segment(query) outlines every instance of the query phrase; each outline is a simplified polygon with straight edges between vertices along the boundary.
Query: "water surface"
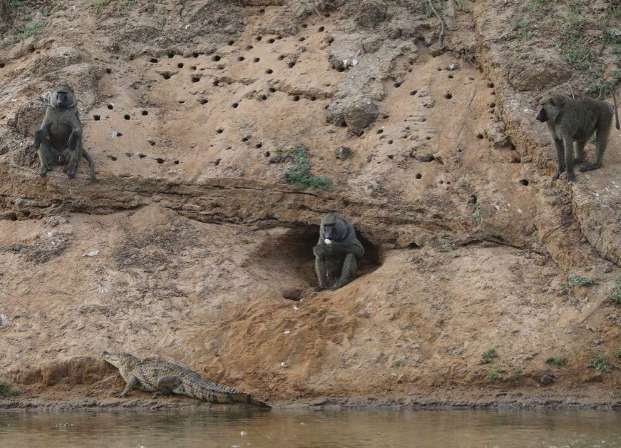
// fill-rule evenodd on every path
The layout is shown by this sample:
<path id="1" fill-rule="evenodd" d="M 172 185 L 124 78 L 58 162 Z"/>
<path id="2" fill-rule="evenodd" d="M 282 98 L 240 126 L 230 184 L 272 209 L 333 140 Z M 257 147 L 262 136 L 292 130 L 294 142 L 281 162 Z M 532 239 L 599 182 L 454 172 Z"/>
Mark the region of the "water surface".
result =
<path id="1" fill-rule="evenodd" d="M 424 411 L 382 411 L 298 412 L 288 411 L 254 412 L 237 410 L 213 412 L 177 412 L 139 413 L 135 412 L 29 413 L 14 412 L 0 413 L 0 447 L 15 448 L 54 448 L 77 447 L 107 448 L 232 447 L 338 448 L 395 447 L 525 448 L 530 447 L 560 448 L 565 447 L 621 447 L 621 414 L 612 412 L 578 411 L 562 412 Z"/>

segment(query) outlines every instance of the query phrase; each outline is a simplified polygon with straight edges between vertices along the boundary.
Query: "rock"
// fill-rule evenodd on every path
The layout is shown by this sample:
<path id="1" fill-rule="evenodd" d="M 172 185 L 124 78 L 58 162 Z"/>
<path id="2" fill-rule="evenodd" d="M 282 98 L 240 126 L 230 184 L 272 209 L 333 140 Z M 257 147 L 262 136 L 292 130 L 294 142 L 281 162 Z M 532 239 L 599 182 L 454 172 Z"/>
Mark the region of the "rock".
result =
<path id="1" fill-rule="evenodd" d="M 335 151 L 335 155 L 337 159 L 341 160 L 345 160 L 351 157 L 352 153 L 352 152 L 351 148 L 345 146 L 341 146 Z"/>
<path id="2" fill-rule="evenodd" d="M 357 25 L 364 28 L 374 28 L 384 21 L 388 18 L 388 9 L 386 3 L 381 0 L 363 0 L 359 2 L 355 2 L 354 6 L 357 11 L 354 20 Z"/>
<path id="3" fill-rule="evenodd" d="M 289 289 L 282 291 L 282 297 L 288 300 L 299 301 L 303 298 L 304 291 L 302 289 L 296 288 L 291 288 L 293 289 Z"/>
<path id="4" fill-rule="evenodd" d="M 522 52 L 510 66 L 507 78 L 512 86 L 519 91 L 540 91 L 550 87 L 556 86 L 570 79 L 572 75 L 572 71 L 566 62 L 562 60 L 560 56 L 555 49 L 545 49 L 533 47 L 532 51 L 526 52 Z"/>
<path id="5" fill-rule="evenodd" d="M 556 382 L 557 378 L 554 374 L 545 373 L 540 377 L 539 382 L 540 384 L 545 386 L 548 385 L 552 384 Z"/>
<path id="6" fill-rule="evenodd" d="M 426 163 L 432 162 L 435 158 L 433 154 L 415 154 L 414 157 L 417 161 L 421 162 Z"/>
<path id="7" fill-rule="evenodd" d="M 511 141 L 509 137 L 507 136 L 505 126 L 503 122 L 498 121 L 491 124 L 489 128 L 485 129 L 484 133 L 486 137 L 493 145 L 497 149 L 508 148 L 512 147 Z"/>
<path id="8" fill-rule="evenodd" d="M 353 99 L 345 98 L 344 100 L 333 103 L 329 106 L 328 111 L 327 121 L 338 126 L 346 125 L 352 133 L 359 135 L 379 117 L 379 108 L 371 99 L 363 97 Z"/>

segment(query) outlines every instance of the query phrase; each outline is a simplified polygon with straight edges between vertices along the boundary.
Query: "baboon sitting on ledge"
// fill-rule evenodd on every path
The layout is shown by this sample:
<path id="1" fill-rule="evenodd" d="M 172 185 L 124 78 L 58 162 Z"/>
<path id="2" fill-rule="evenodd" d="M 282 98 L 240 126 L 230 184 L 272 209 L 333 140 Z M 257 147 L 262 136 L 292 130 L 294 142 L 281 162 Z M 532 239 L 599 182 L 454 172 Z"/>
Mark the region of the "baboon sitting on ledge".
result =
<path id="1" fill-rule="evenodd" d="M 358 263 L 364 254 L 364 247 L 357 238 L 353 225 L 346 219 L 331 212 L 322 217 L 318 244 L 312 249 L 315 256 L 315 267 L 320 289 L 337 289 L 352 281 L 358 267 Z"/>

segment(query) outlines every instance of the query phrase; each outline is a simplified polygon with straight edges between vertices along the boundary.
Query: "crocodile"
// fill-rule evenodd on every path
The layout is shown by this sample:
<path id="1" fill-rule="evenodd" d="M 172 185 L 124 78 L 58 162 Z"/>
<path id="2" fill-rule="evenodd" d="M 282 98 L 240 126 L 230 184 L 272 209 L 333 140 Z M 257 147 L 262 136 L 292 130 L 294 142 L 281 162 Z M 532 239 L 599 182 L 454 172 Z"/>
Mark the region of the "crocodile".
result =
<path id="1" fill-rule="evenodd" d="M 106 351 L 101 355 L 105 361 L 117 368 L 126 383 L 125 387 L 118 397 L 125 397 L 133 388 L 138 388 L 146 392 L 153 392 L 154 396 L 176 394 L 212 403 L 224 404 L 237 403 L 243 403 L 264 408 L 272 408 L 268 404 L 254 399 L 248 394 L 242 393 L 232 387 L 215 383 L 203 378 L 197 373 L 176 363 L 152 357 L 140 359 L 128 353 L 111 353 Z"/>

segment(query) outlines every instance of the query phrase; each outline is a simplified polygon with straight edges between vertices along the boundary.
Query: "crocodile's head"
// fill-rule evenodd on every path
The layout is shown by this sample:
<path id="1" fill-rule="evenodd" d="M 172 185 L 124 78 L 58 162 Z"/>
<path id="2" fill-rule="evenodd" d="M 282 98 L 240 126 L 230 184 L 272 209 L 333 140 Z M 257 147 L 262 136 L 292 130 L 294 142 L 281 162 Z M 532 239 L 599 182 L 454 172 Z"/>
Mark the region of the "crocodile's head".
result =
<path id="1" fill-rule="evenodd" d="M 115 353 L 104 351 L 102 354 L 103 359 L 110 364 L 117 368 L 123 377 L 125 377 L 125 373 L 133 370 L 136 365 L 141 361 L 134 356 L 128 353 L 119 352 Z"/>

